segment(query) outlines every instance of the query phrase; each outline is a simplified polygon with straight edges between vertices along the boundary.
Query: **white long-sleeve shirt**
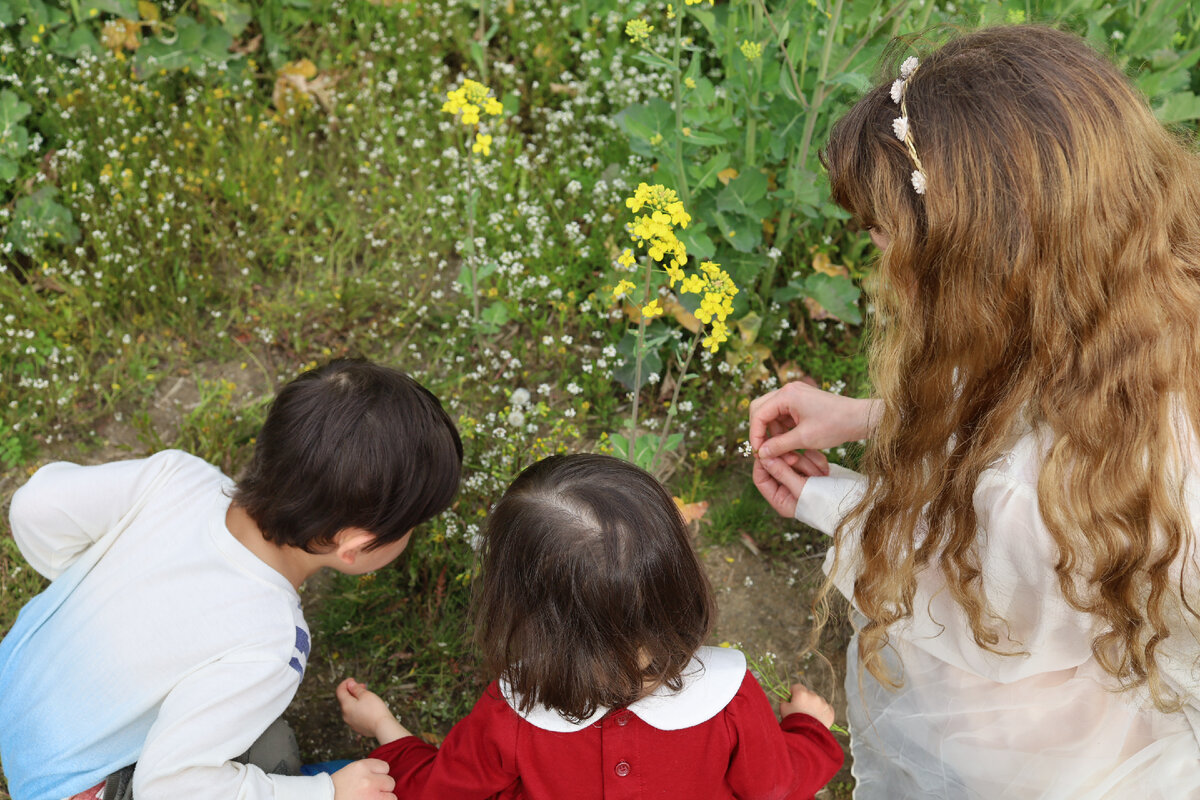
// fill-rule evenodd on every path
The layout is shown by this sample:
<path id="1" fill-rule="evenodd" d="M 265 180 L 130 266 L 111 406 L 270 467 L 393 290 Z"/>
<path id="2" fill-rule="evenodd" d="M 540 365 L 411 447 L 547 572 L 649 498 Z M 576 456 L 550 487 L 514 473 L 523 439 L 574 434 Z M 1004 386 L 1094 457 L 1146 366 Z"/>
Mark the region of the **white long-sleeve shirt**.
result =
<path id="1" fill-rule="evenodd" d="M 330 777 L 285 777 L 233 762 L 287 707 L 299 685 L 309 654 L 309 635 L 296 591 L 288 581 L 238 542 L 224 525 L 232 482 L 205 461 L 179 451 L 165 451 L 146 459 L 87 466 L 58 462 L 42 468 L 13 496 L 10 517 L 14 538 L 28 562 L 53 583 L 23 608 L 16 623 L 0 644 L 0 758 L 13 800 L 60 800 L 95 785 L 113 771 L 135 762 L 134 793 L 141 800 L 266 800 L 332 800 Z"/>
<path id="2" fill-rule="evenodd" d="M 979 553 L 989 607 L 1010 626 L 1000 645 L 1027 655 L 1000 656 L 976 646 L 964 611 L 954 602 L 936 565 L 919 574 L 912 618 L 893 626 L 884 658 L 905 685 L 890 691 L 857 665 L 857 635 L 849 645 L 846 684 L 858 800 L 929 800 L 1175 800 L 1200 797 L 1200 641 L 1195 620 L 1173 613 L 1173 634 L 1158 650 L 1158 661 L 1166 681 L 1185 701 L 1184 711 L 1166 715 L 1153 708 L 1145 691 L 1121 692 L 1094 659 L 1090 644 L 1101 630 L 1097 618 L 1072 608 L 1062 595 L 1054 568 L 1058 552 L 1038 510 L 1037 481 L 1045 446 L 1031 433 L 981 476 L 973 497 L 979 528 Z M 795 510 L 797 519 L 829 535 L 865 492 L 865 476 L 835 466 L 828 477 L 808 479 Z M 843 540 L 834 584 L 850 599 L 859 563 L 855 531 Z M 1193 470 L 1185 485 L 1193 529 L 1200 535 L 1200 486 Z M 832 547 L 825 568 L 833 568 Z"/>

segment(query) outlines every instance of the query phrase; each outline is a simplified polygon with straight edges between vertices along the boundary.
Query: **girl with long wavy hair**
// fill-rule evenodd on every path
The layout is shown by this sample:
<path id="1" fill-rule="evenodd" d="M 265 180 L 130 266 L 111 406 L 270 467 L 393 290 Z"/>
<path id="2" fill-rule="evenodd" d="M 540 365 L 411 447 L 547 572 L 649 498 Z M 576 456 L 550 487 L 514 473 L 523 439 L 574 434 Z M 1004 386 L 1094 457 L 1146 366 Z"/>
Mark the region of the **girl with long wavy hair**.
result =
<path id="1" fill-rule="evenodd" d="M 966 34 L 896 67 L 836 124 L 824 154 L 835 200 L 867 227 L 881 252 L 873 295 L 877 315 L 870 353 L 875 398 L 853 400 L 794 383 L 757 399 L 751 406 L 751 444 L 757 451 L 753 480 L 774 508 L 833 535 L 826 582 L 814 606 L 823 625 L 834 586 L 851 601 L 854 627 L 846 682 L 857 798 L 1030 798 L 1107 800 L 1200 797 L 1200 566 L 1196 543 L 1200 504 L 1200 164 L 1191 147 L 1161 126 L 1122 73 L 1074 35 L 1036 26 L 1015 26 Z M 828 465 L 818 449 L 869 438 L 860 474 Z"/>

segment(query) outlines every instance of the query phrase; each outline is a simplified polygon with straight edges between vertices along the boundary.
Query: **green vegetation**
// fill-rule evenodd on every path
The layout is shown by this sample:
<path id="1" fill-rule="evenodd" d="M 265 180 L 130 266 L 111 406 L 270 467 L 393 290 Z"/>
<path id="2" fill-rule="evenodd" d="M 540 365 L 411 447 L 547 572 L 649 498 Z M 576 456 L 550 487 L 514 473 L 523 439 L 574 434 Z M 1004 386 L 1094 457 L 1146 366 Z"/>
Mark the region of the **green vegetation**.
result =
<path id="1" fill-rule="evenodd" d="M 1163 120 L 1191 134 L 1200 113 L 1200 16 L 1185 0 L 932 3 L 795 0 L 661 3 L 636 0 L 360 2 L 178 0 L 0 0 L 0 465 L 7 494 L 45 459 L 133 456 L 164 447 L 187 448 L 236 473 L 275 386 L 317 361 L 359 354 L 410 370 L 443 398 L 465 436 L 467 475 L 456 507 L 420 532 L 402 563 L 371 578 L 338 577 L 314 620 L 319 649 L 365 666 L 417 729 L 435 730 L 468 709 L 479 681 L 465 620 L 476 535 L 488 508 L 519 469 L 549 452 L 618 449 L 630 418 L 654 441 L 671 424 L 656 466 L 684 502 L 713 501 L 703 529 L 716 542 L 735 542 L 743 532 L 773 555 L 814 542 L 785 532 L 749 487 L 741 446 L 749 398 L 803 375 L 848 394 L 869 392 L 860 339 L 869 310 L 860 290 L 872 257 L 867 241 L 830 202 L 816 154 L 832 121 L 871 83 L 874 66 L 891 38 L 939 25 L 1054 20 L 1082 33 L 1126 68 Z M 696 345 L 700 296 L 666 293 L 668 276 L 626 270 L 628 200 L 642 182 L 675 189 L 692 222 L 677 231 L 695 273 L 699 260 L 718 262 L 738 287 L 718 349 Z M 0 540 L 0 632 L 41 584 L 6 537 Z M 504 110 L 468 130 L 442 107 L 466 77 L 481 81 Z M 156 426 L 148 411 L 183 376 L 200 394 L 182 419 Z M 613 292 L 628 273 L 638 282 L 637 303 L 614 302 Z M 256 376 L 251 398 L 236 391 L 230 373 Z M 639 309 L 654 297 L 665 305 L 663 317 L 645 320 Z M 104 446 L 124 430 L 123 450 Z"/>

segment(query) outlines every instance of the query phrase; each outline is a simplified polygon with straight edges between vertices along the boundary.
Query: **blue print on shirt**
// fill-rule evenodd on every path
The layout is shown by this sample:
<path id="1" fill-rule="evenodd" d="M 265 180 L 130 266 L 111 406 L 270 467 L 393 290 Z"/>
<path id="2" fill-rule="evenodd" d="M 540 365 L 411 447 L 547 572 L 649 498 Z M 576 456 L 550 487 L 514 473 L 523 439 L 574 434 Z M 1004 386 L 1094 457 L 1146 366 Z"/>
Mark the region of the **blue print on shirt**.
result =
<path id="1" fill-rule="evenodd" d="M 299 627 L 296 627 L 296 638 L 295 647 L 306 659 L 310 652 L 310 640 L 306 631 Z"/>
<path id="2" fill-rule="evenodd" d="M 303 677 L 305 669 L 305 663 L 310 651 L 310 639 L 308 633 L 303 629 L 297 626 L 296 631 L 295 650 L 300 656 L 293 656 L 289 662 L 289 666 L 294 669 Z"/>

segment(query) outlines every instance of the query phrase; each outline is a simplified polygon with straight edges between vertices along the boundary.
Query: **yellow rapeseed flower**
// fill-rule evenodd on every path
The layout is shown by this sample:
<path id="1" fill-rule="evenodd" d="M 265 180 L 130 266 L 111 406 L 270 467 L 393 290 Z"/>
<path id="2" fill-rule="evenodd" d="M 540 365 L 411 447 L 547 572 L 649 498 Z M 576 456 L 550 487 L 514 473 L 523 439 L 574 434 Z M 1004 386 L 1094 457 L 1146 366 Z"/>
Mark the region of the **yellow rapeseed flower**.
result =
<path id="1" fill-rule="evenodd" d="M 642 307 L 641 310 L 642 315 L 648 319 L 664 315 L 664 309 L 659 300 L 656 298 L 648 304 Z"/>
<path id="2" fill-rule="evenodd" d="M 442 111 L 457 116 L 463 125 L 472 126 L 479 124 L 481 112 L 493 116 L 501 116 L 504 106 L 495 98 L 491 96 L 491 89 L 482 83 L 469 79 L 464 79 L 462 86 L 447 93 L 447 99 L 441 107 Z"/>
<path id="3" fill-rule="evenodd" d="M 649 37 L 654 28 L 645 21 L 640 19 L 632 19 L 627 22 L 625 30 L 626 34 L 634 44 L 645 42 Z"/>
<path id="4" fill-rule="evenodd" d="M 614 302 L 626 297 L 636 288 L 636 284 L 630 281 L 622 279 L 613 290 L 613 300 Z"/>
<path id="5" fill-rule="evenodd" d="M 617 259 L 620 264 L 627 268 L 632 268 L 635 263 L 635 257 L 631 249 L 626 248 L 618 259 Z"/>
<path id="6" fill-rule="evenodd" d="M 477 133 L 472 149 L 473 153 L 480 153 L 484 156 L 489 156 L 492 139 L 491 135 Z"/>
<path id="7" fill-rule="evenodd" d="M 755 61 L 761 57 L 763 52 L 761 44 L 747 40 L 744 40 L 740 47 L 741 52 L 746 59 L 750 61 Z"/>

